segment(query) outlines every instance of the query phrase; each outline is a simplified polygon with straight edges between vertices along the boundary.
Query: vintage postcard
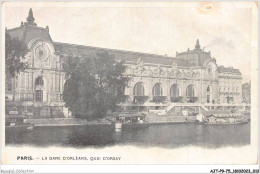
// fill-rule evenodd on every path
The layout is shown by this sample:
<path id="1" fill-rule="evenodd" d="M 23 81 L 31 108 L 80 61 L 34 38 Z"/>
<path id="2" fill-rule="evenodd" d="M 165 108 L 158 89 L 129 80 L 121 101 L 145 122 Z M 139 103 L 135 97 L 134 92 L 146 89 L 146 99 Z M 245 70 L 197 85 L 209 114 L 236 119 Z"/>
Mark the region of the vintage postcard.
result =
<path id="1" fill-rule="evenodd" d="M 252 2 L 2 2 L 2 63 L 1 72 L 2 86 L 1 111 L 2 155 L 1 164 L 258 164 L 258 159 L 258 114 L 257 110 L 258 66 L 258 25 L 258 3 Z"/>

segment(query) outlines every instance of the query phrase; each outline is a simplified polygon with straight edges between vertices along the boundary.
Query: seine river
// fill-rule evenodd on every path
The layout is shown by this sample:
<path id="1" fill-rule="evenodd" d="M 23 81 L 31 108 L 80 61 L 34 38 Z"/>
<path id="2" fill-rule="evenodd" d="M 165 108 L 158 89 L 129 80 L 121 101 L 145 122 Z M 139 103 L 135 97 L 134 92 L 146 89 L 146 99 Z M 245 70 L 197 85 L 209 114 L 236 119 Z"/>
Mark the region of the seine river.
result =
<path id="1" fill-rule="evenodd" d="M 245 124 L 227 125 L 202 125 L 194 123 L 163 124 L 151 125 L 149 127 L 137 129 L 123 130 L 120 132 L 115 132 L 109 125 L 89 126 L 52 127 L 36 127 L 32 132 L 15 132 L 6 134 L 6 145 L 27 145 L 47 147 L 49 146 L 74 147 L 78 148 L 91 147 L 101 147 L 117 145 L 130 145 L 146 147 L 153 147 L 158 146 L 167 148 L 171 148 L 189 146 L 198 146 L 206 148 L 216 148 L 228 146 L 241 146 L 250 144 L 250 122 Z"/>

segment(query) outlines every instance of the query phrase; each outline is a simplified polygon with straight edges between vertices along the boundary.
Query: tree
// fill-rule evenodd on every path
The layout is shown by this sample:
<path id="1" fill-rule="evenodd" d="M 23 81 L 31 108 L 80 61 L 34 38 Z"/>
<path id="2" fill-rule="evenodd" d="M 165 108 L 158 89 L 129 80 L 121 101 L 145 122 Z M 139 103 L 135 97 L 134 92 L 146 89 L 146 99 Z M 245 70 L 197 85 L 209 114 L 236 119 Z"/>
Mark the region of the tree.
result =
<path id="1" fill-rule="evenodd" d="M 99 52 L 88 55 L 82 58 L 74 58 L 70 57 L 63 65 L 63 69 L 66 73 L 67 80 L 66 80 L 64 88 L 63 97 L 65 104 L 73 114 L 77 117 L 90 119 L 103 118 L 106 114 L 108 110 L 115 110 L 116 104 L 124 100 L 126 97 L 124 94 L 124 90 L 128 83 L 130 79 L 124 75 L 124 73 L 126 68 L 123 64 L 123 62 L 116 61 L 115 57 L 107 52 Z"/>
<path id="2" fill-rule="evenodd" d="M 11 77 L 15 77 L 15 75 L 21 71 L 25 70 L 28 66 L 28 64 L 22 61 L 22 57 L 23 59 L 28 50 L 26 44 L 16 38 L 11 38 L 11 36 L 7 33 L 5 33 L 5 70 L 6 76 Z"/>

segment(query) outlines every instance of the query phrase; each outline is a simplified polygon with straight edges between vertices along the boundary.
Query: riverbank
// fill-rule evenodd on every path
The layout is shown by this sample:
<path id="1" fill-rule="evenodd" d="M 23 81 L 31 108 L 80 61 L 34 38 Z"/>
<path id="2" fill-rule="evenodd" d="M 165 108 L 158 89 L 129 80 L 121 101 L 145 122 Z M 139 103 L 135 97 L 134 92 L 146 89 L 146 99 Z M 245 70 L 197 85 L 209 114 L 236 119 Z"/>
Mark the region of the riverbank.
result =
<path id="1" fill-rule="evenodd" d="M 37 127 L 59 126 L 71 126 L 90 125 L 110 125 L 111 123 L 112 122 L 104 119 L 100 120 L 94 120 L 88 121 L 84 119 L 72 118 L 50 118 L 48 119 L 25 119 L 24 122 L 32 124 Z M 194 119 L 187 119 L 186 117 L 180 116 L 148 116 L 147 118 L 148 124 L 152 124 L 169 123 L 184 123 L 193 122 L 196 120 Z"/>
<path id="2" fill-rule="evenodd" d="M 98 120 L 94 120 L 88 121 L 83 119 L 73 118 L 52 118 L 48 119 L 25 119 L 24 122 L 32 124 L 37 127 L 50 126 L 69 126 L 86 125 L 104 125 L 111 124 L 111 122 L 104 120 L 100 121 Z"/>
<path id="3" fill-rule="evenodd" d="M 167 115 L 165 116 L 161 116 L 155 115 L 157 116 L 147 116 L 147 119 L 148 123 L 152 124 L 161 123 L 184 123 L 195 122 L 196 118 L 195 116 L 171 116 Z"/>

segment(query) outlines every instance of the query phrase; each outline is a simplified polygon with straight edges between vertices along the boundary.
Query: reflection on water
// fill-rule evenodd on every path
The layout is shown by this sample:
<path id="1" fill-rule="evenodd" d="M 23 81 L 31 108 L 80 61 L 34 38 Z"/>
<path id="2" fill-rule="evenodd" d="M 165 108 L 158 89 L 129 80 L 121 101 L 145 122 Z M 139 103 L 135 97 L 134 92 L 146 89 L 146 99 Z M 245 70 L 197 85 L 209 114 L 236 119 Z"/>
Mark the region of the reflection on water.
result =
<path id="1" fill-rule="evenodd" d="M 151 125 L 146 128 L 122 130 L 122 132 L 114 132 L 114 129 L 110 125 L 88 126 L 53 127 L 37 127 L 31 132 L 18 132 L 6 133 L 6 145 L 30 145 L 47 147 L 48 146 L 60 146 L 64 147 L 67 146 L 80 148 L 89 146 L 102 147 L 122 144 L 127 145 L 136 145 L 146 147 L 159 146 L 169 148 L 193 145 L 210 148 L 217 148 L 227 146 L 241 146 L 250 144 L 250 123 L 245 124 L 227 125 L 201 125 L 193 123 L 184 123 L 180 124 L 163 124 Z"/>

